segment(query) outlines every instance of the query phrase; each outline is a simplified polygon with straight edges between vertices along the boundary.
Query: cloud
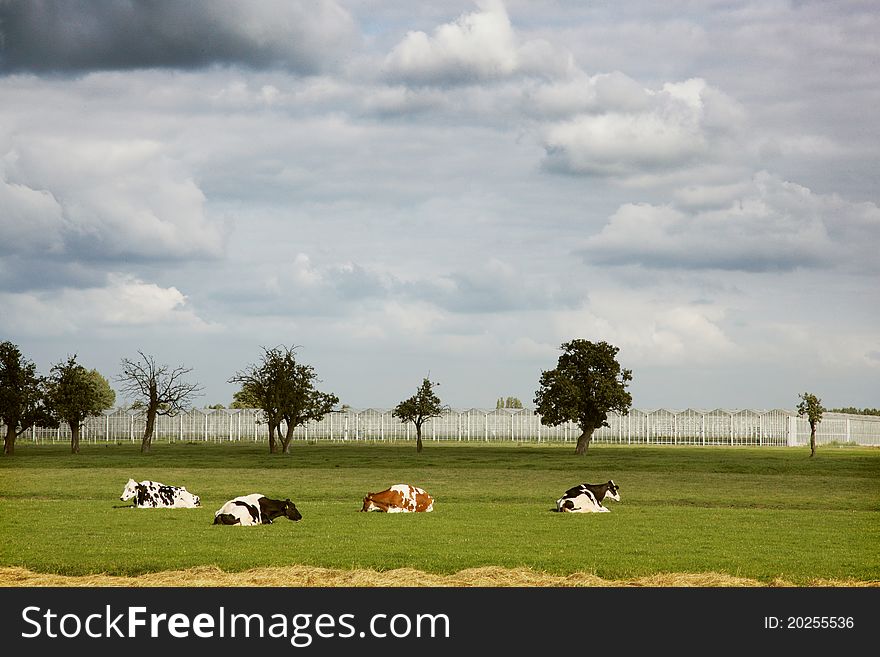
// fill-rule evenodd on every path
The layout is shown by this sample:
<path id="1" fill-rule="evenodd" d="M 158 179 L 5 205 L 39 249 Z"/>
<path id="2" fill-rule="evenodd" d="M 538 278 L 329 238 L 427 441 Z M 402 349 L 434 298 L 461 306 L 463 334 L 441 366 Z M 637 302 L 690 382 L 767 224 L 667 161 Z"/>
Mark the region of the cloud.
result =
<path id="1" fill-rule="evenodd" d="M 152 68 L 196 68 L 216 64 L 240 64 L 256 68 L 279 67 L 299 73 L 310 74 L 320 71 L 347 52 L 356 35 L 351 15 L 334 0 L 263 0 L 256 2 L 237 0 L 193 0 L 186 2 L 167 0 L 120 2 L 109 0 L 43 0 L 37 3 L 26 0 L 6 0 L 0 4 L 0 71 L 79 72 L 94 70 Z"/>
<path id="2" fill-rule="evenodd" d="M 225 227 L 207 218 L 205 197 L 186 168 L 168 156 L 160 143 L 149 140 L 91 139 L 84 137 L 44 137 L 16 138 L 10 149 L 0 155 L 0 199 L 5 210 L 0 216 L 0 255 L 37 255 L 83 262 L 123 260 L 165 260 L 220 257 L 223 253 L 226 234 Z"/>
<path id="3" fill-rule="evenodd" d="M 145 282 L 128 275 L 110 273 L 102 286 L 78 289 L 68 288 L 32 293 L 0 293 L 0 306 L 4 307 L 0 328 L 11 333 L 25 332 L 36 335 L 61 335 L 90 332 L 105 329 L 128 329 L 138 327 L 161 327 L 177 331 L 209 331 L 217 328 L 203 320 L 189 307 L 186 296 L 175 287 L 165 287 Z"/>
<path id="4" fill-rule="evenodd" d="M 584 81 L 581 99 L 570 89 L 544 90 L 536 95 L 538 105 L 548 103 L 547 94 L 572 110 L 581 109 L 574 117 L 548 124 L 544 127 L 543 142 L 546 153 L 545 165 L 548 169 L 571 174 L 628 178 L 646 172 L 664 172 L 711 160 L 723 139 L 736 133 L 743 116 L 739 105 L 701 79 L 665 84 L 660 91 L 645 90 L 640 94 L 631 82 L 619 75 L 610 80 L 592 78 Z M 610 90 L 600 95 L 603 85 L 608 85 Z"/>
<path id="5" fill-rule="evenodd" d="M 422 31 L 410 31 L 391 51 L 385 59 L 383 68 L 388 78 L 418 85 L 456 85 L 503 79 L 516 75 L 561 75 L 572 66 L 570 55 L 560 52 L 545 40 L 523 40 L 513 28 L 504 5 L 500 0 L 486 0 L 480 3 L 481 11 L 461 15 L 456 21 L 438 26 L 430 36 Z"/>
<path id="6" fill-rule="evenodd" d="M 876 255 L 876 245 L 880 243 L 880 208 L 872 202 L 853 203 L 834 195 L 822 195 L 762 171 L 744 188 L 740 185 L 682 190 L 677 197 L 685 201 L 682 207 L 631 203 L 621 206 L 600 233 L 588 239 L 580 254 L 591 263 L 607 265 L 639 265 L 652 268 L 736 270 L 749 272 L 790 271 L 799 268 L 839 268 L 855 272 L 876 273 L 880 267 Z"/>
<path id="7" fill-rule="evenodd" d="M 598 293 L 588 307 L 553 313 L 550 320 L 559 337 L 560 342 L 574 336 L 590 336 L 590 340 L 604 340 L 621 348 L 620 361 L 624 367 L 679 364 L 685 359 L 691 363 L 709 364 L 728 360 L 737 355 L 738 347 L 722 328 L 725 312 L 723 307 L 714 305 L 685 303 L 673 298 L 652 299 L 643 293 L 619 290 L 613 294 Z"/>

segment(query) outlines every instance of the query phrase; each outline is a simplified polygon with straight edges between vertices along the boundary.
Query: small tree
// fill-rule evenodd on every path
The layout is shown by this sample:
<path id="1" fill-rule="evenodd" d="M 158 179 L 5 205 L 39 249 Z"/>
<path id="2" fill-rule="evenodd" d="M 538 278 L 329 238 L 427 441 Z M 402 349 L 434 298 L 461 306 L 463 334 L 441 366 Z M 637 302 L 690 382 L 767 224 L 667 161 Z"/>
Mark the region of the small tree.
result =
<path id="1" fill-rule="evenodd" d="M 237 402 L 251 404 L 265 413 L 269 427 L 269 453 L 277 453 L 276 435 L 281 439 L 282 453 L 289 453 L 289 447 L 296 427 L 311 420 L 320 421 L 339 401 L 336 395 L 319 391 L 315 388 L 317 377 L 313 367 L 296 361 L 296 347 L 279 346 L 271 349 L 264 348 L 260 363 L 251 365 L 230 378 L 228 382 L 241 384 L 241 390 L 234 396 Z M 281 421 L 286 422 L 286 434 L 281 436 Z"/>
<path id="2" fill-rule="evenodd" d="M 145 409 L 146 415 L 146 424 L 141 447 L 141 453 L 150 453 L 157 415 L 174 415 L 186 409 L 193 397 L 201 393 L 202 388 L 198 384 L 186 382 L 182 379 L 193 370 L 179 366 L 172 369 L 166 365 L 158 366 L 154 358 L 138 351 L 140 358 L 136 360 L 121 359 L 122 372 L 117 378 L 124 393 Z"/>
<path id="3" fill-rule="evenodd" d="M 116 395 L 109 383 L 96 369 L 88 370 L 76 362 L 76 354 L 67 358 L 67 362 L 59 362 L 52 367 L 51 375 L 48 381 L 48 401 L 59 419 L 68 423 L 71 430 L 71 453 L 79 454 L 80 429 L 83 422 L 88 416 L 98 415 L 115 404 Z"/>
<path id="4" fill-rule="evenodd" d="M 807 418 L 811 427 L 810 444 L 811 451 L 810 457 L 814 456 L 816 452 L 816 437 L 817 425 L 822 421 L 822 415 L 826 410 L 822 405 L 820 399 L 813 394 L 806 392 L 798 396 L 801 400 L 797 407 L 798 415 Z"/>
<path id="5" fill-rule="evenodd" d="M 422 452 L 423 446 L 421 434 L 422 425 L 429 419 L 433 417 L 439 417 L 446 408 L 432 389 L 440 384 L 432 382 L 426 376 L 415 395 L 399 403 L 393 411 L 392 415 L 404 422 L 413 422 L 416 428 L 417 440 L 417 453 Z"/>
<path id="6" fill-rule="evenodd" d="M 5 341 L 0 344 L 0 424 L 6 425 L 6 434 L 4 440 L 4 454 L 13 456 L 16 438 L 33 426 L 57 427 L 59 423 L 47 404 L 46 395 L 46 379 L 37 374 L 35 364 L 24 357 L 18 347 L 9 341 Z"/>
<path id="7" fill-rule="evenodd" d="M 625 388 L 632 379 L 631 370 L 622 369 L 615 356 L 620 349 L 603 341 L 596 343 L 581 339 L 576 339 L 561 345 L 562 352 L 556 368 L 542 372 L 534 401 L 543 424 L 554 426 L 570 421 L 576 422 L 582 431 L 575 450 L 577 454 L 586 454 L 595 429 L 607 425 L 607 412 L 627 413 L 633 400 Z"/>

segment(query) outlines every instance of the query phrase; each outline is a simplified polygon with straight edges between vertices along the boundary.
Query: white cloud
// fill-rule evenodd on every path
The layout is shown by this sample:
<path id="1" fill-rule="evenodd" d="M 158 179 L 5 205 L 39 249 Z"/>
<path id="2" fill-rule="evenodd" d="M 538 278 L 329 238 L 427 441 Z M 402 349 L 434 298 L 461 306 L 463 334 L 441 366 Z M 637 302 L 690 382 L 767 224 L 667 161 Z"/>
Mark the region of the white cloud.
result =
<path id="1" fill-rule="evenodd" d="M 620 348 L 620 363 L 627 368 L 679 364 L 685 359 L 690 363 L 704 366 L 728 361 L 738 353 L 738 348 L 721 326 L 725 313 L 724 308 L 716 305 L 686 304 L 675 298 L 653 299 L 642 293 L 618 289 L 614 294 L 598 293 L 588 306 L 577 310 L 555 312 L 551 315 L 554 328 L 560 341 L 586 336 L 593 341 L 604 340 Z"/>
<path id="2" fill-rule="evenodd" d="M 454 21 L 437 27 L 431 36 L 421 31 L 410 31 L 392 50 L 385 59 L 384 70 L 390 78 L 403 80 L 417 84 L 456 84 L 501 79 L 517 74 L 533 75 L 540 74 L 557 75 L 565 73 L 572 65 L 570 55 L 560 52 L 544 40 L 523 41 L 512 26 L 504 4 L 499 0 L 486 0 L 480 3 L 481 11 L 464 14 Z"/>
<path id="3" fill-rule="evenodd" d="M 60 257 L 91 260 L 120 259 L 170 259 L 220 256 L 224 250 L 225 229 L 208 218 L 205 208 L 205 197 L 187 170 L 168 156 L 160 143 L 152 140 L 95 139 L 52 136 L 30 137 L 16 136 L 0 162 L 0 194 L 12 210 L 0 214 L 0 234 L 20 254 L 45 253 L 47 249 Z"/>
<path id="4" fill-rule="evenodd" d="M 42 292 L 12 293 L 0 293 L 0 304 L 4 309 L 0 326 L 10 333 L 26 332 L 38 335 L 65 335 L 111 329 L 160 326 L 164 329 L 186 332 L 214 331 L 217 327 L 201 319 L 189 305 L 186 296 L 175 287 L 162 287 L 153 283 L 147 283 L 127 275 L 108 274 L 105 286 L 79 289 L 67 288 Z"/>
<path id="5" fill-rule="evenodd" d="M 588 261 L 606 264 L 639 264 L 646 267 L 762 271 L 836 267 L 870 274 L 878 271 L 877 246 L 880 242 L 880 208 L 874 203 L 852 203 L 833 195 L 816 194 L 804 187 L 763 172 L 757 174 L 744 191 L 740 185 L 720 187 L 715 194 L 710 188 L 689 189 L 679 193 L 686 203 L 682 209 L 673 205 L 627 204 L 620 207 L 600 233 L 588 239 L 583 252 Z M 699 208 L 705 200 L 711 201 L 708 208 Z"/>
<path id="6" fill-rule="evenodd" d="M 631 83 L 617 76 L 613 86 L 615 90 L 600 96 L 601 84 L 589 80 L 580 102 L 588 111 L 544 127 L 543 141 L 547 154 L 546 164 L 549 168 L 570 173 L 627 178 L 646 172 L 682 168 L 695 162 L 715 159 L 714 151 L 725 136 L 736 132 L 744 115 L 737 104 L 701 79 L 693 79 L 678 83 L 666 83 L 660 91 L 645 90 L 641 96 Z"/>
<path id="7" fill-rule="evenodd" d="M 44 190 L 32 189 L 25 185 L 7 182 L 3 175 L 3 168 L 0 167 L 0 244 L 0 255 L 12 253 L 20 249 L 22 245 L 28 245 L 28 249 L 48 254 L 57 254 L 63 250 L 63 239 L 61 233 L 63 222 L 62 208 L 52 194 Z"/>

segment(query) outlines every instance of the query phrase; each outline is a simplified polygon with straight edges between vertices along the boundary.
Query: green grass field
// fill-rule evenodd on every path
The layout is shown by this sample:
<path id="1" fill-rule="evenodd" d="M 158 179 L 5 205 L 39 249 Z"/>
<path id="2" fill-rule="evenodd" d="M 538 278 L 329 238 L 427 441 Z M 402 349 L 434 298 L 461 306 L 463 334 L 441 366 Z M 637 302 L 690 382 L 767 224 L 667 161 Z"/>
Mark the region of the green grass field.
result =
<path id="1" fill-rule="evenodd" d="M 880 449 L 825 447 L 811 460 L 807 448 L 697 448 L 593 445 L 585 458 L 574 456 L 572 446 L 445 444 L 428 442 L 419 456 L 412 444 L 294 444 L 290 456 L 268 456 L 264 445 L 156 444 L 152 455 L 141 456 L 136 445 L 84 445 L 83 454 L 71 457 L 66 446 L 17 445 L 15 457 L 0 459 L 0 566 L 21 566 L 35 571 L 77 575 L 100 573 L 128 575 L 213 564 L 227 571 L 296 564 L 326 567 L 388 569 L 410 567 L 438 574 L 482 566 L 526 567 L 554 574 L 586 572 L 614 580 L 655 574 L 715 572 L 769 582 L 778 577 L 800 585 L 816 579 L 880 581 Z M 297 524 L 281 518 L 271 525 L 247 528 L 212 526 L 213 512 L 229 498 L 253 492 L 293 500 L 305 518 Z M 184 486 L 202 497 L 201 509 L 143 510 L 120 508 L 119 494 L 129 477 Z M 358 514 L 364 493 L 407 482 L 427 489 L 437 499 L 431 514 Z M 611 514 L 560 514 L 551 512 L 556 498 L 569 487 L 582 482 L 598 483 L 613 478 L 620 487 L 622 502 L 607 502 Z"/>

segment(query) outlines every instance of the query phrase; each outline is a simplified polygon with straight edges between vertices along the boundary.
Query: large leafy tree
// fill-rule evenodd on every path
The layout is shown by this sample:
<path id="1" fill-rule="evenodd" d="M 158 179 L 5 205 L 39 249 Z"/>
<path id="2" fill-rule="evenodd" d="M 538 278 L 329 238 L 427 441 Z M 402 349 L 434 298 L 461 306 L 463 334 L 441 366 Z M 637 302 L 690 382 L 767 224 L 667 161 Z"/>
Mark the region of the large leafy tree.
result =
<path id="1" fill-rule="evenodd" d="M 561 353 L 556 368 L 542 372 L 534 401 L 543 424 L 554 426 L 570 421 L 578 424 L 582 432 L 576 447 L 576 454 L 585 454 L 597 428 L 608 425 L 607 412 L 627 413 L 631 407 L 632 399 L 626 388 L 632 377 L 631 370 L 621 368 L 616 358 L 619 349 L 603 341 L 594 343 L 580 338 L 561 344 Z"/>
<path id="2" fill-rule="evenodd" d="M 799 416 L 806 417 L 810 425 L 811 430 L 810 443 L 811 452 L 810 457 L 814 456 L 816 452 L 816 439 L 817 425 L 821 422 L 823 413 L 827 410 L 821 405 L 821 400 L 816 395 L 806 392 L 799 395 L 800 402 L 797 407 Z"/>
<path id="3" fill-rule="evenodd" d="M 296 361 L 296 346 L 287 347 L 282 345 L 269 349 L 264 347 L 260 362 L 252 364 L 229 379 L 229 383 L 239 383 L 241 388 L 234 397 L 236 401 L 258 407 L 265 413 L 269 429 L 269 453 L 277 453 L 279 439 L 281 452 L 288 453 L 295 429 L 309 421 L 320 421 L 340 401 L 336 395 L 317 390 L 316 385 L 319 381 L 313 367 Z M 286 430 L 282 436 L 281 422 L 286 424 Z"/>
<path id="4" fill-rule="evenodd" d="M 117 378 L 123 393 L 128 397 L 135 399 L 137 405 L 145 409 L 146 415 L 146 424 L 141 447 L 141 453 L 149 453 L 157 417 L 161 415 L 175 415 L 190 405 L 193 397 L 199 395 L 203 388 L 198 384 L 183 380 L 193 369 L 180 366 L 172 368 L 167 365 L 157 365 L 154 357 L 138 351 L 139 359 L 121 359 L 122 372 Z"/>
<path id="5" fill-rule="evenodd" d="M 48 406 L 46 398 L 46 379 L 37 373 L 35 364 L 23 356 L 17 345 L 5 340 L 0 345 L 0 424 L 6 425 L 6 434 L 4 440 L 4 454 L 13 456 L 16 438 L 33 426 L 58 427 L 58 421 Z"/>
<path id="6" fill-rule="evenodd" d="M 440 383 L 432 382 L 426 377 L 418 388 L 416 394 L 398 404 L 393 411 L 392 415 L 404 422 L 413 422 L 416 428 L 417 444 L 417 452 L 421 452 L 423 448 L 422 437 L 421 433 L 423 424 L 432 417 L 439 417 L 445 409 L 440 400 L 433 390 Z"/>
<path id="7" fill-rule="evenodd" d="M 59 362 L 52 367 L 50 376 L 47 382 L 48 400 L 53 410 L 59 419 L 68 423 L 71 430 L 71 453 L 79 454 L 80 433 L 81 425 L 87 417 L 97 415 L 114 405 L 116 396 L 108 381 L 96 369 L 88 370 L 77 362 L 76 354 L 68 357 L 67 362 Z"/>

